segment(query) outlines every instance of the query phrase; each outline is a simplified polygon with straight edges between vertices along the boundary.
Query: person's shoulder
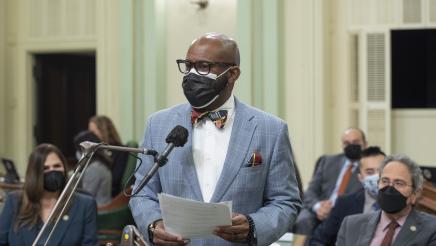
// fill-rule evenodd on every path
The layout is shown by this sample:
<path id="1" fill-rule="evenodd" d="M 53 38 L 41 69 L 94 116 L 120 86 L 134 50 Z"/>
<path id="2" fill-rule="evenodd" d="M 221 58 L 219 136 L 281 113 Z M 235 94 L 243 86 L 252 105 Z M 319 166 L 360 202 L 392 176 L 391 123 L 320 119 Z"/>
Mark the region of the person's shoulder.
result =
<path id="1" fill-rule="evenodd" d="M 76 192 L 74 197 L 77 204 L 81 204 L 87 207 L 87 206 L 91 206 L 91 205 L 95 204 L 95 200 L 91 195 L 83 193 Z"/>
<path id="2" fill-rule="evenodd" d="M 110 173 L 110 170 L 108 166 L 104 164 L 101 160 L 95 160 L 95 161 L 91 163 L 91 165 L 87 168 L 92 168 L 96 170 L 98 170 L 104 172 L 109 171 Z"/>
<path id="3" fill-rule="evenodd" d="M 337 199 L 337 201 L 342 200 L 347 200 L 354 199 L 361 196 L 364 196 L 364 193 L 365 191 L 363 187 L 354 192 L 350 194 L 346 194 L 342 196 L 339 196 Z"/>
<path id="4" fill-rule="evenodd" d="M 171 107 L 163 109 L 153 113 L 148 117 L 151 118 L 162 118 L 174 116 L 174 114 L 180 114 L 186 112 L 190 112 L 191 106 L 187 103 L 182 103 Z"/>
<path id="5" fill-rule="evenodd" d="M 256 120 L 265 122 L 269 124 L 276 124 L 283 125 L 287 123 L 282 119 L 277 116 L 270 113 L 264 111 L 258 108 L 251 106 L 240 101 L 236 99 L 235 98 L 236 108 L 236 112 L 239 113 L 250 114 L 248 115 L 254 116 L 255 121 Z"/>
<path id="6" fill-rule="evenodd" d="M 318 159 L 322 160 L 327 161 L 331 161 L 338 162 L 336 161 L 344 158 L 345 158 L 345 155 L 343 153 L 340 153 L 336 154 L 325 154 L 319 157 L 321 158 Z"/>
<path id="7" fill-rule="evenodd" d="M 337 207 L 347 206 L 359 200 L 364 202 L 365 190 L 362 188 L 355 192 L 341 196 L 340 196 L 337 198 L 335 206 L 338 205 L 340 205 Z"/>
<path id="8" fill-rule="evenodd" d="M 7 192 L 6 201 L 6 202 L 10 204 L 14 207 L 18 206 L 18 202 L 19 204 L 21 201 L 22 196 L 23 192 L 21 191 L 12 191 L 8 193 Z"/>
<path id="9" fill-rule="evenodd" d="M 433 228 L 436 228 L 436 216 L 425 212 L 415 210 L 416 212 L 417 218 L 418 216 L 426 227 L 429 225 L 433 226 Z"/>
<path id="10" fill-rule="evenodd" d="M 369 219 L 379 215 L 379 212 L 371 212 L 369 213 L 363 213 L 351 215 L 346 217 L 348 223 L 356 224 L 360 224 L 369 220 Z"/>

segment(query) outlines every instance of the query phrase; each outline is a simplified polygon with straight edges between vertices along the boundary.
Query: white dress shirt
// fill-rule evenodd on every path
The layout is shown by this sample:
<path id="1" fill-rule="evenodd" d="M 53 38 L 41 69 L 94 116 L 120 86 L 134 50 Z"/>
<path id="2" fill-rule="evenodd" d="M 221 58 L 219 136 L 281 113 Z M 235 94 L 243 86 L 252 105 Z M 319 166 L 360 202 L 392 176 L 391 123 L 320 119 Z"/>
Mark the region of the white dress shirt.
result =
<path id="1" fill-rule="evenodd" d="M 192 140 L 193 156 L 194 162 L 199 183 L 203 198 L 206 203 L 210 201 L 215 190 L 215 188 L 221 174 L 227 153 L 233 123 L 235 108 L 235 103 L 233 93 L 228 100 L 219 108 L 216 110 L 228 109 L 227 120 L 223 129 L 218 129 L 212 121 L 207 118 L 198 122 L 198 123 L 193 126 L 193 136 Z"/>

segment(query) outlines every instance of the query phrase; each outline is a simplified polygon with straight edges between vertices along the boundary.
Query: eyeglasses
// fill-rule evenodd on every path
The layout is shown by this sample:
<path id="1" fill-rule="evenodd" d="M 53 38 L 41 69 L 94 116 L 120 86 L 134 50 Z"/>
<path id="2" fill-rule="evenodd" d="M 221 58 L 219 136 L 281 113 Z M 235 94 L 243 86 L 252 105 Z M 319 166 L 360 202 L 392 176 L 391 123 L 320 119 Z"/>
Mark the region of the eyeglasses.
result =
<path id="1" fill-rule="evenodd" d="M 379 185 L 383 186 L 381 187 L 387 187 L 385 186 L 392 185 L 394 188 L 399 189 L 403 189 L 408 186 L 412 187 L 412 185 L 407 184 L 405 181 L 401 180 L 396 180 L 390 181 L 389 178 L 381 178 L 379 181 Z"/>
<path id="2" fill-rule="evenodd" d="M 193 62 L 188 60 L 178 59 L 176 61 L 178 65 L 179 71 L 184 74 L 188 74 L 192 68 L 193 66 L 199 75 L 205 75 L 209 74 L 212 66 L 220 66 L 222 67 L 235 66 L 237 65 L 233 63 L 219 62 L 215 62 L 201 61 Z"/>

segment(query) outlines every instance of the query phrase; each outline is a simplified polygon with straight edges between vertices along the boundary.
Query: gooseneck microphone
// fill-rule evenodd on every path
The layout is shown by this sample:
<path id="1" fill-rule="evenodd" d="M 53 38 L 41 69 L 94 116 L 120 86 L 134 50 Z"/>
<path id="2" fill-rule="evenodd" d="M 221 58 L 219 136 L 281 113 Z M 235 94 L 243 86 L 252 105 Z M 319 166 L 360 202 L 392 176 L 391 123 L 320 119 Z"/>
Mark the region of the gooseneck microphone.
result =
<path id="1" fill-rule="evenodd" d="M 110 150 L 127 152 L 136 153 L 140 153 L 146 155 L 151 155 L 155 156 L 158 154 L 156 150 L 151 149 L 141 148 L 136 148 L 121 146 L 109 145 L 102 143 L 96 143 L 88 141 L 85 141 L 80 143 L 80 147 L 82 148 L 82 152 L 86 154 L 96 150 L 104 150 L 102 149 Z"/>
<path id="2" fill-rule="evenodd" d="M 137 194 L 148 182 L 154 174 L 158 169 L 158 168 L 163 166 L 168 162 L 167 157 L 174 147 L 183 147 L 187 140 L 189 134 L 187 129 L 182 126 L 178 125 L 173 128 L 166 138 L 166 143 L 168 144 L 162 153 L 158 155 L 153 166 L 139 183 L 136 189 L 132 194 Z"/>

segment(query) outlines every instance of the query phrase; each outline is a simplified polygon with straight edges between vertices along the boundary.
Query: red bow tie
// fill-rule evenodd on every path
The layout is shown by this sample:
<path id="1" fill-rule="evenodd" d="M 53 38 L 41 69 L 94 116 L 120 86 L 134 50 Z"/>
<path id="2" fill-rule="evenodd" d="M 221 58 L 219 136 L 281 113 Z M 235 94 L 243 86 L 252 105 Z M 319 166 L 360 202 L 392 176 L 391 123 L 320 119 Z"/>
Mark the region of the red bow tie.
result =
<path id="1" fill-rule="evenodd" d="M 224 128 L 227 118 L 228 111 L 226 110 L 213 111 L 203 112 L 199 112 L 193 109 L 192 108 L 191 115 L 191 122 L 194 126 L 196 124 L 207 117 L 208 118 L 214 123 L 216 127 L 220 129 Z"/>

